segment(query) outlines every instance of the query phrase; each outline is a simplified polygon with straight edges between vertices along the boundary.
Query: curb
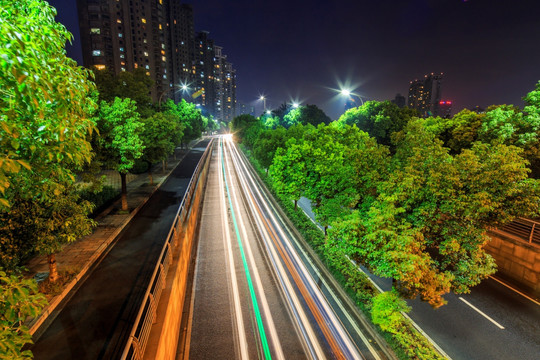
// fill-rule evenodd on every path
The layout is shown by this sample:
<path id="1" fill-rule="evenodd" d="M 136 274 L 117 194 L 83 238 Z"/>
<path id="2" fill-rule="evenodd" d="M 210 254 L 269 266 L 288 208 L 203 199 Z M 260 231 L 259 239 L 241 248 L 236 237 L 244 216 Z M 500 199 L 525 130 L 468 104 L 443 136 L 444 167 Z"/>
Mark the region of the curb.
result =
<path id="1" fill-rule="evenodd" d="M 190 149 L 178 159 L 178 163 L 157 183 L 151 193 L 143 199 L 143 201 L 133 210 L 122 224 L 98 247 L 94 253 L 86 262 L 80 271 L 66 286 L 62 293 L 54 297 L 43 310 L 40 315 L 29 323 L 29 331 L 33 338 L 36 333 L 38 339 L 42 332 L 48 327 L 46 326 L 41 330 L 42 325 L 48 321 L 53 322 L 58 313 L 62 310 L 63 306 L 60 306 L 63 301 L 68 298 L 71 291 L 75 286 L 83 283 L 85 276 L 90 268 L 99 261 L 102 257 L 106 255 L 111 248 L 111 244 L 113 244 L 118 236 L 131 221 L 132 219 L 148 201 L 167 179 L 170 175 L 182 161 L 187 154 L 192 149 Z M 107 208 L 104 212 L 108 210 Z"/>

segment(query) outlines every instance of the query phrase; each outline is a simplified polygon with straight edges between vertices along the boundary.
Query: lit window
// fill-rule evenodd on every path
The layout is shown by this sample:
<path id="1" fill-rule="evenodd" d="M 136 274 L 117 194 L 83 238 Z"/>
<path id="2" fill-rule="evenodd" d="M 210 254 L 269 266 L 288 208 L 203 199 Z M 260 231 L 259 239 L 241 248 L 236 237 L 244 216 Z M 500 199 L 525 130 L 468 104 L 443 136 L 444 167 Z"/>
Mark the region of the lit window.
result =
<path id="1" fill-rule="evenodd" d="M 149 56 L 148 52 L 145 51 L 144 54 L 147 58 Z"/>
<path id="2" fill-rule="evenodd" d="M 122 32 L 121 34 L 120 32 L 118 35 L 119 38 L 122 38 L 123 36 Z"/>
<path id="3" fill-rule="evenodd" d="M 145 39 L 147 38 L 143 39 L 143 43 L 147 44 L 145 43 L 147 43 L 147 39 Z"/>
<path id="4" fill-rule="evenodd" d="M 125 57 L 125 55 L 124 54 L 120 54 L 120 58 L 124 59 Z"/>
<path id="5" fill-rule="evenodd" d="M 122 52 L 124 52 L 124 48 L 122 47 L 121 47 L 118 49 Z"/>
<path id="6" fill-rule="evenodd" d="M 174 24 L 177 24 L 177 22 L 175 18 L 174 20 Z"/>
<path id="7" fill-rule="evenodd" d="M 164 56 L 162 56 L 162 61 L 165 62 L 166 61 L 166 57 Z"/>
<path id="8" fill-rule="evenodd" d="M 93 56 L 101 56 L 101 50 L 93 50 L 92 53 Z"/>
<path id="9" fill-rule="evenodd" d="M 147 71 L 146 74 L 148 76 L 150 76 L 150 72 Z"/>
<path id="10" fill-rule="evenodd" d="M 164 77 L 162 78 L 167 79 L 167 76 L 165 75 L 162 76 Z"/>
<path id="11" fill-rule="evenodd" d="M 163 25 L 159 24 L 159 29 L 162 30 L 162 26 Z"/>
<path id="12" fill-rule="evenodd" d="M 93 34 L 100 34 L 100 28 L 91 28 L 90 33 Z"/>
<path id="13" fill-rule="evenodd" d="M 103 70 L 105 69 L 105 65 L 101 64 L 97 64 L 96 66 L 95 64 L 95 68 L 98 70 Z"/>
<path id="14" fill-rule="evenodd" d="M 149 65 L 145 65 L 145 68 L 148 69 L 150 68 Z"/>
<path id="15" fill-rule="evenodd" d="M 142 23 L 146 23 L 146 19 L 144 18 L 142 18 L 141 21 Z"/>
<path id="16" fill-rule="evenodd" d="M 125 71 L 124 72 L 127 70 L 123 67 L 122 66 L 121 71 Z"/>
<path id="17" fill-rule="evenodd" d="M 122 66 L 125 66 L 125 62 L 123 60 L 121 63 Z"/>
<path id="18" fill-rule="evenodd" d="M 117 19 L 117 23 L 121 24 L 122 22 L 122 20 L 121 19 Z"/>
<path id="19" fill-rule="evenodd" d="M 161 44 L 162 49 L 165 49 L 165 44 Z"/>
<path id="20" fill-rule="evenodd" d="M 135 69 L 138 68 L 138 64 L 136 63 L 134 63 L 134 67 Z"/>

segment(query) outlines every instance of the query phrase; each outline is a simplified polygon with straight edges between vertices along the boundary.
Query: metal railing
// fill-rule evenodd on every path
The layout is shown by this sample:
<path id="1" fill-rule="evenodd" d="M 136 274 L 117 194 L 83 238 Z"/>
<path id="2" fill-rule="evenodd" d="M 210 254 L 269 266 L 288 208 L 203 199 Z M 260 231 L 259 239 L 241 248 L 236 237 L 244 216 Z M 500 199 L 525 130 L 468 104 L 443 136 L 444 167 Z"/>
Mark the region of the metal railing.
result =
<path id="1" fill-rule="evenodd" d="M 151 330 L 152 325 L 156 320 L 158 306 L 162 291 L 164 289 L 168 270 L 173 260 L 173 251 L 179 245 L 178 242 L 182 237 L 187 222 L 193 223 L 196 222 L 190 219 L 193 201 L 201 193 L 197 191 L 202 180 L 206 180 L 209 164 L 208 158 L 214 144 L 214 139 L 212 139 L 199 162 L 189 183 L 185 194 L 180 204 L 155 268 L 152 275 L 150 282 L 145 294 L 140 308 L 121 358 L 123 360 L 137 360 L 142 359 L 144 354 Z"/>
<path id="2" fill-rule="evenodd" d="M 540 222 L 535 221 L 530 219 L 522 218 L 516 218 L 515 220 L 508 224 L 498 229 L 498 230 L 503 231 L 522 239 L 530 244 L 536 244 L 540 245 Z"/>

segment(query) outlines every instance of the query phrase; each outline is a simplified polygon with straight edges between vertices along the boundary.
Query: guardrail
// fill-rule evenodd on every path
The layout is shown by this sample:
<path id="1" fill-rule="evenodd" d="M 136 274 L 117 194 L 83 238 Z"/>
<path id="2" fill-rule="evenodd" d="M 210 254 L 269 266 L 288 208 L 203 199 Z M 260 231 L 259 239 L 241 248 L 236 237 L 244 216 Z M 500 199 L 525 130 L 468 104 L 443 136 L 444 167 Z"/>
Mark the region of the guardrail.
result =
<path id="1" fill-rule="evenodd" d="M 540 245 L 540 222 L 535 221 L 530 219 L 522 218 L 516 218 L 515 220 L 508 224 L 498 229 L 518 237 L 524 240 L 530 244 L 534 243 Z"/>
<path id="2" fill-rule="evenodd" d="M 214 139 L 212 139 L 200 160 L 189 183 L 185 194 L 179 207 L 156 266 L 153 272 L 151 279 L 132 329 L 127 343 L 122 354 L 121 360 L 137 360 L 142 359 L 146 348 L 152 325 L 156 320 L 157 308 L 169 268 L 173 260 L 173 252 L 179 245 L 179 240 L 183 238 L 187 229 L 192 229 L 196 224 L 198 211 L 192 212 L 192 205 L 195 204 L 198 208 L 203 186 L 205 184 L 208 171 L 209 163 L 208 159 L 214 144 Z M 180 257 L 187 261 L 191 252 L 191 246 L 183 247 Z"/>

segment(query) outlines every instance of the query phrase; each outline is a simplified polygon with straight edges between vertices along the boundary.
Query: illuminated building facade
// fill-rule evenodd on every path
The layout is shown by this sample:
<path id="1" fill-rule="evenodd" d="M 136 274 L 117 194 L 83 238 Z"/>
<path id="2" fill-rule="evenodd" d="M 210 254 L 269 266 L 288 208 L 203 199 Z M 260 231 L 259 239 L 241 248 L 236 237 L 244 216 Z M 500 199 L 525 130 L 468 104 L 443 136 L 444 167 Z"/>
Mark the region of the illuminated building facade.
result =
<path id="1" fill-rule="evenodd" d="M 407 104 L 409 108 L 418 110 L 421 115 L 425 117 L 430 116 L 439 116 L 441 96 L 441 85 L 443 74 L 434 74 L 424 75 L 424 79 L 411 81 L 410 83 Z"/>
<path id="2" fill-rule="evenodd" d="M 236 98 L 236 73 L 219 48 L 219 56 L 216 56 L 214 41 L 208 37 L 208 32 L 194 33 L 193 7 L 178 0 L 77 0 L 84 67 L 90 68 L 107 69 L 117 74 L 123 71 L 131 71 L 142 67 L 155 84 L 151 89 L 151 95 L 154 103 L 161 99 L 172 98 L 177 102 L 184 98 L 199 104 L 205 115 L 212 115 L 221 121 L 231 119 L 235 116 Z M 187 85 L 189 89 L 185 91 L 180 90 L 181 85 Z"/>

